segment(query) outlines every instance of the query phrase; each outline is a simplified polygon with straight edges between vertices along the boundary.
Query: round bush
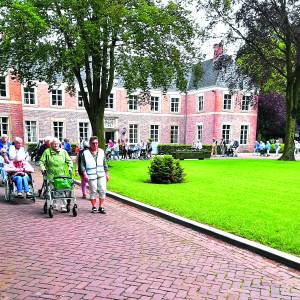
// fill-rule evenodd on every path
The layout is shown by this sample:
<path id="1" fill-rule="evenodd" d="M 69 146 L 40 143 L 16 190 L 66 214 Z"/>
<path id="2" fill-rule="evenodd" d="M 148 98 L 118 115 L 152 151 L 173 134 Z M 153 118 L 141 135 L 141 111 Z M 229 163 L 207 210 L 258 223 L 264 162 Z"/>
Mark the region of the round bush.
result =
<path id="1" fill-rule="evenodd" d="M 166 184 L 171 183 L 178 183 L 183 182 L 185 176 L 184 171 L 180 164 L 178 160 L 176 160 L 170 155 L 158 155 L 153 158 L 149 167 L 150 178 L 152 183 L 162 183 Z"/>

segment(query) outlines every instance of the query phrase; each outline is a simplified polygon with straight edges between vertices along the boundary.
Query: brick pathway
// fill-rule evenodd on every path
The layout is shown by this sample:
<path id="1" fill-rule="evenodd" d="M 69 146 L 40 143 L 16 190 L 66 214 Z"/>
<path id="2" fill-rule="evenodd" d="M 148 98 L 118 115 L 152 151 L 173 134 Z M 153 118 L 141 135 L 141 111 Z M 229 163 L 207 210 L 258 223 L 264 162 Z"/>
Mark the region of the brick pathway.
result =
<path id="1" fill-rule="evenodd" d="M 42 214 L 43 201 L 39 200 L 35 203 L 8 204 L 3 201 L 3 189 L 0 189 L 0 299 L 164 299 L 300 299 L 300 272 L 296 271 L 244 250 L 235 247 L 206 236 L 112 200 L 107 205 L 108 215 L 91 214 L 89 203 L 79 199 L 80 210 L 77 218 L 56 212 L 53 220 Z M 36 186 L 39 186 L 39 176 L 36 180 Z"/>

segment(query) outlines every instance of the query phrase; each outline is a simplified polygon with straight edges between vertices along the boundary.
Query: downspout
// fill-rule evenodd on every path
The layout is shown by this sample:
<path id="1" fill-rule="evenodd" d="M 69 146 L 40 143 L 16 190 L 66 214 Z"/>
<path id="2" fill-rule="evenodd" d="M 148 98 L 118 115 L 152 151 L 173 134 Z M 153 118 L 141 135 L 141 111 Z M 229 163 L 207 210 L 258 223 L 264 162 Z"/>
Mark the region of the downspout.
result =
<path id="1" fill-rule="evenodd" d="M 186 144 L 187 140 L 187 136 L 186 138 L 187 132 L 187 92 L 185 92 L 185 109 L 184 124 L 184 144 Z"/>

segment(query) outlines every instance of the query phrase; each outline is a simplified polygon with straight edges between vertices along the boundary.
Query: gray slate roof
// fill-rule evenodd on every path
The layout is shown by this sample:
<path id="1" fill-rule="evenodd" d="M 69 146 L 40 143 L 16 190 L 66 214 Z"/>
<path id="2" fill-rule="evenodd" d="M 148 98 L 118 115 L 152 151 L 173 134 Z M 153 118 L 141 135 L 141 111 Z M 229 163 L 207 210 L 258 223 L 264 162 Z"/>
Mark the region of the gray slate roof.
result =
<path id="1" fill-rule="evenodd" d="M 202 69 L 202 76 L 198 83 L 197 84 L 196 88 L 193 84 L 194 79 L 194 75 L 192 72 L 190 76 L 189 75 L 188 86 L 188 90 L 193 90 L 201 88 L 206 88 L 212 86 L 226 87 L 225 76 L 226 78 L 226 73 L 224 73 L 224 69 L 219 70 L 215 68 L 215 65 L 213 59 L 211 59 L 205 61 L 201 63 Z"/>

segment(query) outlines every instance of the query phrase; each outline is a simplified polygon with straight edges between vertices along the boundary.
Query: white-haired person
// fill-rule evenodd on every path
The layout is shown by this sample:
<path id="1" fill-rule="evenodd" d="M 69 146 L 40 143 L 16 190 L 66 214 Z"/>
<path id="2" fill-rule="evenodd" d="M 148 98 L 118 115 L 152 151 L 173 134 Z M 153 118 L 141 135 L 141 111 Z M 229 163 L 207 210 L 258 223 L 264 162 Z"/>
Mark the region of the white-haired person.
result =
<path id="1" fill-rule="evenodd" d="M 98 213 L 105 214 L 104 204 L 106 196 L 106 184 L 109 179 L 108 172 L 108 168 L 105 154 L 103 150 L 98 147 L 98 140 L 97 136 L 92 136 L 89 141 L 89 148 L 83 152 L 81 163 L 81 168 L 83 175 L 88 181 L 90 192 L 90 199 L 92 206 L 92 211 L 93 213 L 97 212 L 96 204 L 97 200 L 97 195 L 99 195 L 99 204 Z"/>
<path id="2" fill-rule="evenodd" d="M 6 172 L 11 174 L 13 182 L 15 183 L 17 190 L 17 196 L 21 198 L 23 198 L 22 190 L 26 194 L 26 198 L 30 198 L 33 196 L 30 192 L 29 187 L 29 181 L 30 179 L 28 173 L 30 173 L 34 172 L 34 170 L 30 164 L 20 155 L 18 155 L 12 160 L 11 160 L 9 164 L 4 167 Z"/>
<path id="3" fill-rule="evenodd" d="M 14 141 L 14 145 L 11 145 L 8 152 L 8 159 L 11 160 L 12 160 L 17 156 L 23 160 L 27 160 L 29 159 L 29 155 L 27 151 L 25 149 L 23 145 L 23 139 L 19 137 L 15 137 Z"/>
<path id="4" fill-rule="evenodd" d="M 39 162 L 40 168 L 43 174 L 47 176 L 47 178 L 52 179 L 56 177 L 69 176 L 72 172 L 73 163 L 69 155 L 65 150 L 60 148 L 60 140 L 54 137 L 51 143 L 51 147 L 46 149 L 41 157 Z M 63 211 L 67 211 L 66 204 L 70 206 L 70 200 L 69 198 L 62 208 Z"/>

